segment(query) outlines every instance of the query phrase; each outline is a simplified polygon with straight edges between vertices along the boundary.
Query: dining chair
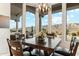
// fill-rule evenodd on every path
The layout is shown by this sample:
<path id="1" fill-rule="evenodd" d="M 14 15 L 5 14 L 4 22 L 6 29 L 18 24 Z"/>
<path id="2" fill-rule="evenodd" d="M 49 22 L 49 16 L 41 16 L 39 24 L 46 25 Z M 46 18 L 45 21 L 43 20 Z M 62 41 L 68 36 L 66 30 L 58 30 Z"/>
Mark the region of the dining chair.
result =
<path id="1" fill-rule="evenodd" d="M 19 40 L 20 38 L 20 34 L 16 33 L 11 35 L 10 36 L 10 40 Z"/>
<path id="2" fill-rule="evenodd" d="M 72 40 L 70 44 L 70 49 L 69 50 L 65 48 L 63 49 L 63 48 L 60 48 L 60 49 L 55 50 L 55 52 L 52 54 L 56 56 L 75 56 L 77 51 L 78 45 L 79 44 L 78 42 L 74 42 L 72 43 Z M 71 43 L 72 43 L 72 44 Z"/>
<path id="3" fill-rule="evenodd" d="M 19 38 L 20 40 L 24 40 L 25 39 L 25 35 L 24 34 L 20 34 Z"/>
<path id="4" fill-rule="evenodd" d="M 19 41 L 10 41 L 11 53 L 12 51 L 13 56 L 23 56 L 23 51 L 21 45 Z"/>
<path id="5" fill-rule="evenodd" d="M 16 40 L 16 36 L 14 35 L 10 35 L 10 40 Z"/>
<path id="6" fill-rule="evenodd" d="M 27 55 L 23 53 L 27 51 L 28 51 L 31 57 L 31 54 L 32 56 L 31 51 L 34 50 L 30 47 L 24 48 L 23 50 L 21 42 L 16 40 L 9 40 L 9 45 L 10 49 L 9 47 L 11 53 L 12 53 L 13 56 L 23 56 Z"/>
<path id="7" fill-rule="evenodd" d="M 29 33 L 30 32 L 26 31 L 26 36 L 27 40 L 29 37 Z"/>
<path id="8" fill-rule="evenodd" d="M 9 39 L 7 39 L 8 46 L 9 48 L 10 56 L 12 56 L 12 54 L 10 44 Z"/>
<path id="9" fill-rule="evenodd" d="M 21 33 L 15 33 L 15 36 L 17 40 L 19 40 L 20 34 Z"/>

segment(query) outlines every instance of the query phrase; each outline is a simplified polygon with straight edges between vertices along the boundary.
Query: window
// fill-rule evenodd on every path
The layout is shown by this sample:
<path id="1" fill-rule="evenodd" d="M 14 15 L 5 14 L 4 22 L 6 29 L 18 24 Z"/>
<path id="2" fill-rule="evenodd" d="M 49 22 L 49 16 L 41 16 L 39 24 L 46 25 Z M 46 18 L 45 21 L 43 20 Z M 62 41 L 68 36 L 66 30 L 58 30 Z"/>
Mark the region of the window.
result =
<path id="1" fill-rule="evenodd" d="M 27 12 L 26 15 L 26 31 L 31 32 L 29 31 L 33 31 L 34 34 L 35 32 L 35 15 L 33 13 L 29 12 Z"/>
<path id="2" fill-rule="evenodd" d="M 18 26 L 18 31 L 21 32 L 22 32 L 22 16 L 19 17 Z"/>
<path id="3" fill-rule="evenodd" d="M 49 29 L 47 28 L 48 24 L 48 15 L 45 15 L 45 16 L 41 18 L 41 25 L 42 23 L 41 27 L 41 31 Z"/>
<path id="4" fill-rule="evenodd" d="M 10 31 L 12 32 L 16 32 L 16 24 L 15 20 L 10 20 Z"/>
<path id="5" fill-rule="evenodd" d="M 68 10 L 67 13 L 67 40 L 71 40 L 72 33 L 77 34 L 76 36 L 79 35 L 78 32 L 79 34 L 79 9 L 75 9 L 71 10 Z"/>
<path id="6" fill-rule="evenodd" d="M 62 27 L 62 13 L 60 12 L 56 13 L 53 13 L 52 16 L 52 32 L 54 32 L 57 36 L 61 36 L 62 34 L 62 29 L 61 31 Z M 60 31 L 59 32 L 59 30 L 60 30 Z"/>
<path id="7" fill-rule="evenodd" d="M 62 24 L 62 14 L 63 13 L 60 12 L 52 14 L 52 25 Z"/>

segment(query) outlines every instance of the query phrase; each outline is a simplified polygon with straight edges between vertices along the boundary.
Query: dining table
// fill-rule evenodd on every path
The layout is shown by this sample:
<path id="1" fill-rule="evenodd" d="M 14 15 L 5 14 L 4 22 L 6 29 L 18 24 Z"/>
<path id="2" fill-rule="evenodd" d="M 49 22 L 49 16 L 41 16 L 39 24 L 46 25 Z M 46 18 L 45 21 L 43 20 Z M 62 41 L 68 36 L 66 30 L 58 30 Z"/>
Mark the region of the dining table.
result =
<path id="1" fill-rule="evenodd" d="M 44 50 L 44 55 L 50 55 L 51 53 L 54 52 L 54 49 L 56 49 L 56 47 L 60 44 L 61 40 L 60 38 L 49 39 L 46 37 L 46 38 L 44 38 L 44 43 L 39 43 L 39 42 L 38 43 L 36 37 L 30 38 L 29 39 L 25 39 L 25 41 L 22 42 L 23 45 L 29 46 L 35 49 L 39 49 L 39 52 L 40 50 Z M 39 53 L 40 53 L 40 52 Z"/>

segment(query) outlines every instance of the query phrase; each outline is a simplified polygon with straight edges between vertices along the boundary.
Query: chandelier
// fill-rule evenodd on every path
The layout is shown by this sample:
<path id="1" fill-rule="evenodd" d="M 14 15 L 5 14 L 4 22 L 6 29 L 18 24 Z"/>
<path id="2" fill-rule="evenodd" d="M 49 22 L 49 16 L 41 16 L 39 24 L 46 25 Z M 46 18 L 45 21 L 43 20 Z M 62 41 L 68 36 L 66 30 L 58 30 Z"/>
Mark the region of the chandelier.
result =
<path id="1" fill-rule="evenodd" d="M 40 10 L 38 11 L 42 13 L 47 12 L 49 7 L 48 8 L 48 4 L 44 3 L 40 4 L 39 4 L 38 8 Z"/>

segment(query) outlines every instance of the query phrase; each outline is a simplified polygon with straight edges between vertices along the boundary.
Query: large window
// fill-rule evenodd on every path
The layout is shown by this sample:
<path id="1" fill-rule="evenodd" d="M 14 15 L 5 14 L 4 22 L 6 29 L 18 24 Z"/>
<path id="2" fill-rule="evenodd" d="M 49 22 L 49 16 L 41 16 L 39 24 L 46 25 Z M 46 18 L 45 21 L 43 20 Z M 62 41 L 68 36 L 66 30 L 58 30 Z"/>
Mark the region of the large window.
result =
<path id="1" fill-rule="evenodd" d="M 79 36 L 79 9 L 74 9 L 72 10 L 68 10 L 67 13 L 67 40 L 71 40 L 72 33 L 75 34 L 77 35 L 75 36 Z"/>
<path id="2" fill-rule="evenodd" d="M 41 31 L 49 29 L 47 28 L 48 24 L 48 15 L 46 15 L 42 17 L 41 20 Z"/>
<path id="3" fill-rule="evenodd" d="M 33 13 L 27 12 L 26 15 L 26 31 L 30 31 L 29 32 L 33 29 L 34 34 L 35 32 L 35 15 Z M 10 20 L 10 28 L 12 32 L 15 32 L 16 30 L 16 22 L 14 20 Z M 22 32 L 22 16 L 19 17 L 18 26 L 18 31 L 21 32 Z"/>
<path id="4" fill-rule="evenodd" d="M 58 35 L 62 35 L 62 29 L 61 31 L 62 27 L 62 14 L 63 13 L 60 12 L 52 14 L 52 32 L 56 33 Z M 46 16 L 42 17 L 41 21 L 42 25 L 42 28 L 41 26 L 42 30 L 48 30 L 47 25 L 48 27 L 48 15 L 44 15 Z M 59 30 L 60 30 L 60 31 L 59 32 Z"/>
<path id="5" fill-rule="evenodd" d="M 18 31 L 21 32 L 22 32 L 22 16 L 19 17 L 18 26 Z"/>
<path id="6" fill-rule="evenodd" d="M 31 32 L 32 30 L 34 34 L 35 32 L 35 15 L 33 13 L 29 12 L 27 12 L 26 15 L 26 31 Z"/>
<path id="7" fill-rule="evenodd" d="M 33 13 L 29 12 L 27 12 L 26 15 L 26 27 L 36 26 L 35 25 L 35 15 Z"/>
<path id="8" fill-rule="evenodd" d="M 34 14 L 30 12 L 26 12 L 26 31 L 30 32 L 32 29 L 35 34 L 35 15 Z M 22 32 L 22 16 L 20 16 L 18 24 L 19 32 Z"/>
<path id="9" fill-rule="evenodd" d="M 10 20 L 10 31 L 12 32 L 16 32 L 16 24 L 15 20 Z"/>
<path id="10" fill-rule="evenodd" d="M 63 13 L 60 12 L 52 14 L 52 25 L 62 24 L 62 14 Z"/>
<path id="11" fill-rule="evenodd" d="M 62 13 L 60 12 L 56 13 L 53 13 L 52 16 L 52 32 L 53 32 L 57 35 L 59 36 L 60 35 L 61 37 L 62 33 Z"/>

